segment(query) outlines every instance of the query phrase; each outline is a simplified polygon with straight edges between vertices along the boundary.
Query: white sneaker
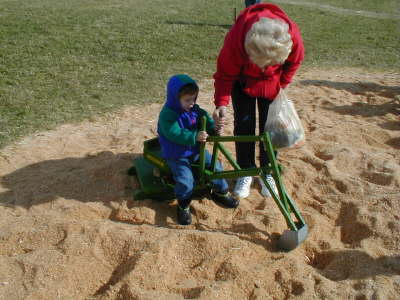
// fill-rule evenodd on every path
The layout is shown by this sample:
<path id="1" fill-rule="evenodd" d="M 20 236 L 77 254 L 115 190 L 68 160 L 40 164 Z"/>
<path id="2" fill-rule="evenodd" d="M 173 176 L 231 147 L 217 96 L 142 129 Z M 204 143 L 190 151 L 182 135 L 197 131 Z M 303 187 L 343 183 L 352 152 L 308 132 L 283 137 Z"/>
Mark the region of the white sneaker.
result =
<path id="1" fill-rule="evenodd" d="M 250 188 L 252 181 L 252 177 L 250 176 L 246 176 L 244 177 L 239 177 L 236 182 L 233 193 L 238 197 L 241 198 L 245 198 L 249 196 L 250 192 Z"/>
<path id="2" fill-rule="evenodd" d="M 275 180 L 274 179 L 271 175 L 266 175 L 266 181 L 269 183 L 273 190 L 279 198 L 279 195 Z M 259 176 L 259 180 L 261 187 L 261 194 L 265 197 L 272 197 L 271 193 L 270 192 L 266 186 L 261 178 Z"/>

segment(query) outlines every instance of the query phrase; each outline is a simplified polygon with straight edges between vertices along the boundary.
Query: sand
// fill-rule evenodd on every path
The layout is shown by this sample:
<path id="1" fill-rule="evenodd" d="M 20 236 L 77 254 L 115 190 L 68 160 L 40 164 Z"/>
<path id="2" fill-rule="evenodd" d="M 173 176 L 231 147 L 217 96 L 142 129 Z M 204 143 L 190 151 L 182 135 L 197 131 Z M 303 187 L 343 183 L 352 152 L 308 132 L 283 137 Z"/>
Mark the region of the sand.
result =
<path id="1" fill-rule="evenodd" d="M 276 248 L 276 240 L 287 227 L 273 200 L 260 196 L 259 186 L 254 185 L 250 197 L 242 200 L 238 210 L 224 209 L 206 198 L 196 199 L 193 204 L 193 225 L 186 227 L 176 225 L 175 216 L 176 203 L 162 203 L 149 200 L 133 201 L 132 195 L 137 186 L 136 178 L 125 175 L 133 159 L 142 153 L 142 141 L 155 136 L 156 120 L 161 104 L 126 108 L 105 118 L 60 126 L 56 130 L 36 133 L 0 150 L 0 299 L 95 299 L 99 300 L 196 299 L 333 299 L 394 299 L 400 298 L 400 87 L 400 75 L 393 73 L 368 73 L 354 69 L 324 71 L 311 69 L 301 71 L 287 91 L 296 106 L 306 132 L 307 142 L 301 149 L 280 152 L 280 161 L 285 167 L 284 182 L 310 227 L 309 237 L 299 248 L 287 253 Z M 212 111 L 212 80 L 201 81 L 200 104 Z M 230 125 L 226 134 L 233 132 Z"/>

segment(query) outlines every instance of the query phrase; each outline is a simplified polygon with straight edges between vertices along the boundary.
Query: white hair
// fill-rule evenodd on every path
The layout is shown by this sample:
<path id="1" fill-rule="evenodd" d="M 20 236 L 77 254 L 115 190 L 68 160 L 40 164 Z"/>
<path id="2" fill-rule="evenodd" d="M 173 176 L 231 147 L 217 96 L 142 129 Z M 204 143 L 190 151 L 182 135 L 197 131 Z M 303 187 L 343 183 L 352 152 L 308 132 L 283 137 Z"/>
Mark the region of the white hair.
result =
<path id="1" fill-rule="evenodd" d="M 261 68 L 271 65 L 279 64 L 283 64 L 291 52 L 292 44 L 291 36 L 288 31 L 289 27 L 287 23 L 279 19 L 274 19 L 262 17 L 258 22 L 254 23 L 246 35 L 245 42 L 245 49 L 251 61 Z"/>

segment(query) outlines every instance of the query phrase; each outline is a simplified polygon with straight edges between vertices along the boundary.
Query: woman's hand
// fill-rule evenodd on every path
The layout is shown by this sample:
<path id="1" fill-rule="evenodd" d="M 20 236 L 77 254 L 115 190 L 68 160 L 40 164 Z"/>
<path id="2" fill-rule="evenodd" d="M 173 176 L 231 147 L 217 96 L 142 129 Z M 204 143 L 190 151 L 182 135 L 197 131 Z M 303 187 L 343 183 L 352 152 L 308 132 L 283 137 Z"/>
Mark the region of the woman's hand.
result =
<path id="1" fill-rule="evenodd" d="M 199 142 L 206 142 L 208 135 L 206 131 L 199 131 L 197 135 L 196 141 L 197 140 Z"/>
<path id="2" fill-rule="evenodd" d="M 222 135 L 223 133 L 224 128 L 227 122 L 227 110 L 226 106 L 220 106 L 216 108 L 213 113 L 213 118 L 215 122 L 215 130 L 218 135 Z"/>

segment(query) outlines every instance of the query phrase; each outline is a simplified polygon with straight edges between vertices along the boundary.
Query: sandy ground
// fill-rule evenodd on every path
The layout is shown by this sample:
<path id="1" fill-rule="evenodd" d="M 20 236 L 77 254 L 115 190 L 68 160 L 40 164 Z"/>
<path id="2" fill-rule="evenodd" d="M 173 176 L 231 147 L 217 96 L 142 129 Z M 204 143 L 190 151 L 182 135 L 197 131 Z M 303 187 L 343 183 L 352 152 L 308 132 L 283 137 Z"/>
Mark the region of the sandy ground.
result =
<path id="1" fill-rule="evenodd" d="M 186 228 L 175 224 L 175 203 L 161 203 L 148 200 L 132 202 L 132 194 L 137 185 L 135 178 L 125 175 L 133 158 L 141 154 L 143 141 L 155 135 L 156 118 L 162 104 L 154 104 L 143 107 L 128 107 L 121 112 L 104 119 L 62 126 L 55 130 L 32 135 L 2 150 L 0 158 L 0 299 L 111 299 L 115 300 L 174 299 L 357 299 L 400 299 L 400 118 L 400 74 L 379 73 L 371 74 L 351 69 L 325 71 L 313 70 L 301 71 L 287 93 L 294 100 L 306 131 L 307 143 L 303 148 L 280 153 L 280 161 L 286 168 L 284 180 L 289 192 L 300 208 L 310 228 L 309 238 L 299 247 L 290 253 L 280 252 L 276 246 L 277 237 L 287 227 L 272 199 L 263 199 L 256 184 L 249 198 L 243 200 L 236 211 L 222 208 L 205 198 L 193 202 L 194 224 Z M 203 81 L 199 103 L 211 110 L 212 81 Z"/>

